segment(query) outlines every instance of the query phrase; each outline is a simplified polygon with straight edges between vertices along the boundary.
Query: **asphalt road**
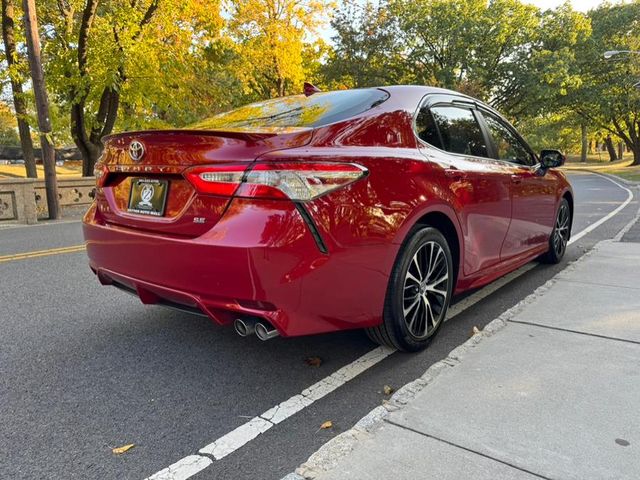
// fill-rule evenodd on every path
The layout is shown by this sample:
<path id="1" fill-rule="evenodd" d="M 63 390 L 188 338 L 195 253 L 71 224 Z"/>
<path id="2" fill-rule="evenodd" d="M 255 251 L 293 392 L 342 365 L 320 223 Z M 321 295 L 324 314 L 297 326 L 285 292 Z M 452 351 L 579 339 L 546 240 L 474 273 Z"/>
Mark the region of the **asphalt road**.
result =
<path id="1" fill-rule="evenodd" d="M 276 339 L 263 343 L 254 338 L 240 338 L 230 329 L 218 327 L 206 319 L 153 306 L 143 306 L 138 300 L 112 288 L 101 287 L 89 269 L 83 251 L 0 262 L 0 478 L 24 479 L 143 479 L 199 449 L 363 355 L 374 347 L 359 331 L 290 339 Z M 480 328 L 523 298 L 602 239 L 612 238 L 637 214 L 638 204 L 636 198 L 622 211 L 569 247 L 565 261 L 559 266 L 538 265 L 448 321 L 427 351 L 419 354 L 393 354 L 333 392 L 264 433 L 241 448 L 192 477 L 196 479 L 278 479 L 292 470 L 328 440 L 346 429 L 384 400 L 383 385 L 397 388 L 421 375 L 427 368 L 469 337 L 474 326 Z M 608 214 L 626 200 L 628 193 L 608 180 L 592 174 L 570 175 L 576 196 L 574 232 L 579 232 Z M 0 256 L 82 244 L 80 223 L 76 222 L 0 229 Z M 137 445 L 124 455 L 114 455 L 110 449 L 129 443 Z M 307 366 L 304 359 L 316 355 L 324 360 L 320 367 Z M 318 429 L 327 420 L 333 421 L 333 429 Z"/>

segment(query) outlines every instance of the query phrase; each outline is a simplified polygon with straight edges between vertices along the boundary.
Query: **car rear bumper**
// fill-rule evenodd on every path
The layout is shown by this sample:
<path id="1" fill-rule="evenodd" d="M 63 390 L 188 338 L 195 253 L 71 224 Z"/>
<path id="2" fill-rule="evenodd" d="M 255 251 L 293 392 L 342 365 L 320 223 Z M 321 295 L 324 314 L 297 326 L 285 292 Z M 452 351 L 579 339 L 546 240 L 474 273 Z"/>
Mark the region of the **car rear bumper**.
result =
<path id="1" fill-rule="evenodd" d="M 292 203 L 279 201 L 253 201 L 234 199 L 225 215 L 207 233 L 196 238 L 180 238 L 107 224 L 95 206 L 86 213 L 83 226 L 90 266 L 103 284 L 113 285 L 135 294 L 146 304 L 162 304 L 205 314 L 219 324 L 228 324 L 240 316 L 252 316 L 267 320 L 285 337 L 377 325 L 381 320 L 388 277 L 385 266 L 391 253 L 383 244 L 345 249 L 328 241 L 329 254 L 322 253 L 303 218 Z"/>

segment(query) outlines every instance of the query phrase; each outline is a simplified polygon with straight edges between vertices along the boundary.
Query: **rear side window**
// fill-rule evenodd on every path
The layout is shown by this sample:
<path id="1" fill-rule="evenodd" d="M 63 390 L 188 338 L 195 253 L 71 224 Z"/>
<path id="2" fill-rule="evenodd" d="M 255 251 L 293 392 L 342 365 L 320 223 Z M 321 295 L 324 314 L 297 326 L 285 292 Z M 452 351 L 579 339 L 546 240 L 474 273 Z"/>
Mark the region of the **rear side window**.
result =
<path id="1" fill-rule="evenodd" d="M 486 122 L 495 147 L 498 159 L 520 164 L 525 165 L 533 165 L 534 163 L 532 155 L 528 150 L 516 136 L 500 119 L 489 113 L 483 112 L 482 114 Z"/>
<path id="2" fill-rule="evenodd" d="M 416 132 L 419 138 L 425 142 L 438 148 L 443 149 L 438 130 L 430 110 L 425 107 L 420 110 L 416 119 Z"/>
<path id="3" fill-rule="evenodd" d="M 431 113 L 440 135 L 442 149 L 454 153 L 483 157 L 488 156 L 486 143 L 481 129 L 472 111 L 467 109 L 450 106 L 438 106 L 431 108 Z"/>
<path id="4" fill-rule="evenodd" d="M 188 127 L 192 129 L 228 129 L 235 130 L 265 127 L 316 127 L 344 120 L 364 112 L 384 102 L 389 98 L 389 94 L 379 89 L 374 88 L 314 93 L 308 97 L 304 95 L 297 95 L 268 100 L 251 104 L 220 114 Z"/>

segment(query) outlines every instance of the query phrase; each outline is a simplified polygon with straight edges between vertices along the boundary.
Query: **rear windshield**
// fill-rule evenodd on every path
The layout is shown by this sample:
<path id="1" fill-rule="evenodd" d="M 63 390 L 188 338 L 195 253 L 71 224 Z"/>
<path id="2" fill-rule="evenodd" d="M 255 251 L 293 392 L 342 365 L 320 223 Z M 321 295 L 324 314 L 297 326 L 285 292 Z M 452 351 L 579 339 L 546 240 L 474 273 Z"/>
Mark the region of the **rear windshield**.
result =
<path id="1" fill-rule="evenodd" d="M 316 93 L 308 97 L 304 95 L 297 95 L 268 100 L 247 105 L 215 116 L 190 126 L 191 129 L 236 129 L 267 127 L 285 128 L 290 127 L 316 127 L 340 121 L 364 112 L 384 102 L 390 95 L 379 89 L 358 89 Z"/>

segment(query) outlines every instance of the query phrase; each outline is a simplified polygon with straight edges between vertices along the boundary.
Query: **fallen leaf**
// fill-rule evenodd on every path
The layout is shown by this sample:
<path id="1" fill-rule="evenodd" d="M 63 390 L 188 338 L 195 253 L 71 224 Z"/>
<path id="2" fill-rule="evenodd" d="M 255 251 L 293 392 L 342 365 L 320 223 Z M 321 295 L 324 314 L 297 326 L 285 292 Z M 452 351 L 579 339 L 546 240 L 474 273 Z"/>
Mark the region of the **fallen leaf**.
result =
<path id="1" fill-rule="evenodd" d="M 124 453 L 126 452 L 135 446 L 135 444 L 131 443 L 133 444 L 127 444 L 123 446 L 115 448 L 112 449 L 112 453 L 115 454 L 119 455 Z"/>
<path id="2" fill-rule="evenodd" d="M 314 367 L 318 367 L 322 365 L 323 361 L 320 357 L 314 356 L 305 359 L 305 363 L 309 366 Z"/>
<path id="3" fill-rule="evenodd" d="M 333 425 L 332 421 L 325 421 L 320 427 L 320 429 L 329 429 L 333 427 Z"/>
<path id="4" fill-rule="evenodd" d="M 386 395 L 390 395 L 394 392 L 394 388 L 388 385 L 384 385 L 383 389 L 383 393 Z"/>
<path id="5" fill-rule="evenodd" d="M 472 330 L 472 335 L 475 335 L 480 333 L 480 331 L 477 326 L 474 326 Z"/>

